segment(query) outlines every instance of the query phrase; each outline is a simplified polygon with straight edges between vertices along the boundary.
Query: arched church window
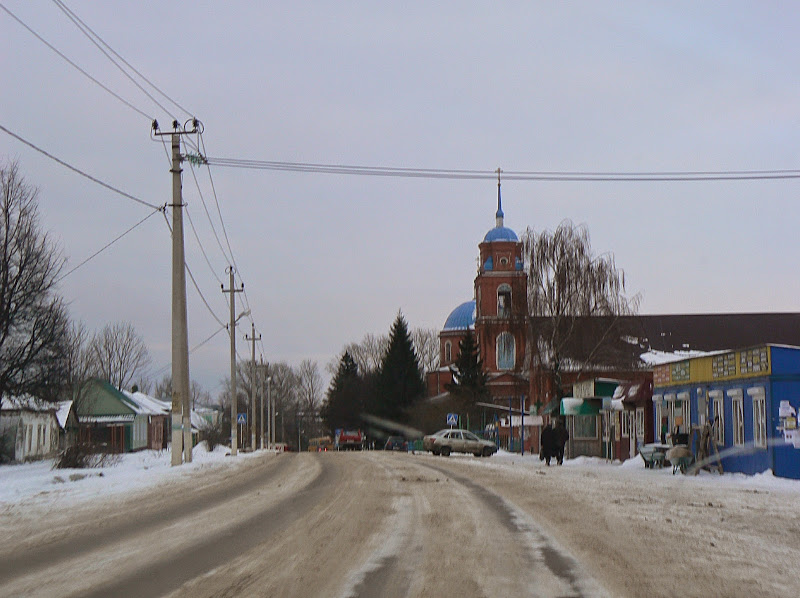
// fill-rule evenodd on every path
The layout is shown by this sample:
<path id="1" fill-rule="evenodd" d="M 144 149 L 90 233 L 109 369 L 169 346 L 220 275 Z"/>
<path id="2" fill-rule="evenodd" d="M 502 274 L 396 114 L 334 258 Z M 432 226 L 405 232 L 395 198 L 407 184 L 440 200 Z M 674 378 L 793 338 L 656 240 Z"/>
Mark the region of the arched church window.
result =
<path id="1" fill-rule="evenodd" d="M 496 342 L 497 367 L 501 370 L 509 370 L 514 368 L 515 362 L 515 340 L 512 334 L 508 332 L 503 332 L 497 336 Z"/>
<path id="2" fill-rule="evenodd" d="M 502 284 L 498 287 L 497 294 L 497 313 L 498 317 L 506 318 L 511 316 L 511 287 L 507 284 Z"/>
<path id="3" fill-rule="evenodd" d="M 444 352 L 444 356 L 445 362 L 449 364 L 451 362 L 452 352 L 452 345 L 450 341 L 445 342 Z"/>

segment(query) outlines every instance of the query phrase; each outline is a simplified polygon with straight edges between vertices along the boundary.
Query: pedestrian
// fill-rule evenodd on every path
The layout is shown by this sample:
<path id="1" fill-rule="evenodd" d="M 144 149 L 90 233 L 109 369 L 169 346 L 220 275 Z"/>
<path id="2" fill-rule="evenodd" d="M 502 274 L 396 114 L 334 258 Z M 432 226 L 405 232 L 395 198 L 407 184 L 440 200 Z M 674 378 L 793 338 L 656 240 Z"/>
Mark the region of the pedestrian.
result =
<path id="1" fill-rule="evenodd" d="M 555 443 L 554 432 L 551 422 L 548 421 L 547 425 L 542 430 L 541 437 L 540 460 L 544 460 L 549 467 L 550 461 L 554 454 Z"/>
<path id="2" fill-rule="evenodd" d="M 555 453 L 558 465 L 562 465 L 564 456 L 565 446 L 569 438 L 569 434 L 564 426 L 563 422 L 560 418 L 556 421 L 556 425 L 553 434 Z"/>

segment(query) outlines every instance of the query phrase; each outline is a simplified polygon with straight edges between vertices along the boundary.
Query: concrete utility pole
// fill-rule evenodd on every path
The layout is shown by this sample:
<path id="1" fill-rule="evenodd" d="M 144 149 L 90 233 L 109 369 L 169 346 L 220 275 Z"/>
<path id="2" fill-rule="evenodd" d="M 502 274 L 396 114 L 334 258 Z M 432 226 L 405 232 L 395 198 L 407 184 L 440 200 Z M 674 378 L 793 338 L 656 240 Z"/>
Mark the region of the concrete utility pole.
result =
<path id="1" fill-rule="evenodd" d="M 270 432 L 271 436 L 269 442 L 270 448 L 274 448 L 276 440 L 275 419 L 275 406 L 272 400 L 271 395 L 271 384 L 272 376 L 267 376 L 267 393 L 268 409 L 270 410 L 271 416 L 270 422 L 271 422 L 270 428 Z"/>
<path id="2" fill-rule="evenodd" d="M 260 425 L 260 446 L 262 450 L 265 448 L 265 440 L 264 431 L 265 427 L 264 422 L 265 415 L 264 408 L 264 389 L 265 367 L 263 361 L 263 355 L 260 359 L 260 363 L 258 381 L 259 401 L 260 409 L 259 407 Z"/>
<path id="3" fill-rule="evenodd" d="M 251 360 L 251 371 L 250 398 L 252 418 L 250 427 L 251 431 L 251 449 L 256 451 L 256 402 L 255 398 L 256 386 L 256 377 L 255 346 L 255 342 L 261 338 L 261 334 L 256 339 L 255 332 L 254 322 L 251 322 L 251 336 L 245 336 L 245 339 L 251 341 L 252 345 Z"/>
<path id="4" fill-rule="evenodd" d="M 239 292 L 243 292 L 244 284 L 237 290 L 234 286 L 234 270 L 233 266 L 229 266 L 228 270 L 230 278 L 230 287 L 227 291 L 222 284 L 222 293 L 230 293 L 230 322 L 229 326 L 230 342 L 230 357 L 231 363 L 230 367 L 231 401 L 231 456 L 237 456 L 238 452 L 237 423 L 238 410 L 236 388 L 236 360 L 235 337 L 235 328 L 238 318 L 235 318 L 235 293 Z M 243 312 L 240 316 L 241 317 L 249 312 Z"/>
<path id="5" fill-rule="evenodd" d="M 196 119 L 191 119 L 191 128 L 187 129 L 188 122 L 180 129 L 177 121 L 173 121 L 173 131 L 168 133 L 160 131 L 157 121 L 152 122 L 152 132 L 154 136 L 171 135 L 172 160 L 170 172 L 172 173 L 172 201 L 170 205 L 173 214 L 172 231 L 172 386 L 171 439 L 171 466 L 177 466 L 184 462 L 189 463 L 192 459 L 192 443 L 189 390 L 188 337 L 184 243 L 182 210 L 183 206 L 182 195 L 180 135 L 200 133 L 202 126 Z"/>

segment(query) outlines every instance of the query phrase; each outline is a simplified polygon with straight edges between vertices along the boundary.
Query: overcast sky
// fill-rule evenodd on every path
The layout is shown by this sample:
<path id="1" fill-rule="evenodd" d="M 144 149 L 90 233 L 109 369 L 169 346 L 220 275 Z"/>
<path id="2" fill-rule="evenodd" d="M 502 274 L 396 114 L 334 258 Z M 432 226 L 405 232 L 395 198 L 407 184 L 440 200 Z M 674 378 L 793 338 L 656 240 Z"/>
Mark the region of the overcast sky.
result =
<path id="1" fill-rule="evenodd" d="M 123 57 L 191 114 L 157 98 L 182 121 L 194 115 L 204 123 L 207 155 L 214 157 L 398 167 L 523 171 L 707 171 L 798 168 L 800 95 L 797 61 L 800 54 L 800 8 L 789 2 L 322 2 L 92 2 L 65 0 L 66 4 Z M 372 177 L 214 168 L 210 168 L 224 224 L 262 343 L 256 353 L 268 361 L 316 359 L 322 368 L 349 342 L 387 332 L 399 309 L 412 327 L 440 328 L 453 307 L 472 297 L 478 244 L 495 221 L 496 181 Z M 799 311 L 797 179 L 742 182 L 503 182 L 504 223 L 516 231 L 552 229 L 566 218 L 588 226 L 595 253 L 613 253 L 631 293 L 642 293 L 642 313 Z M 0 9 L 0 124 L 68 163 L 132 195 L 158 205 L 172 201 L 169 161 L 163 145 L 150 140 L 150 117 L 167 129 L 173 117 L 137 89 L 49 0 L 0 2 L 61 52 L 147 116 L 143 116 L 99 88 Z M 162 215 L 157 214 L 60 283 L 73 317 L 95 330 L 110 322 L 130 321 L 144 337 L 153 357 L 151 372 L 162 374 L 170 360 L 170 235 Z M 0 160 L 17 160 L 25 177 L 40 188 L 41 217 L 73 267 L 149 214 L 150 209 L 93 184 L 0 131 Z M 187 262 L 217 318 L 227 322 L 229 311 L 219 283 L 226 283 L 227 245 L 206 169 L 184 165 L 184 199 L 211 267 L 186 222 Z M 224 331 L 190 356 L 190 374 L 215 395 L 229 369 L 229 341 Z M 189 282 L 189 345 L 195 346 L 220 328 Z M 239 354 L 250 354 L 242 338 L 251 325 L 237 329 Z M 198 186 L 221 242 L 215 239 Z"/>

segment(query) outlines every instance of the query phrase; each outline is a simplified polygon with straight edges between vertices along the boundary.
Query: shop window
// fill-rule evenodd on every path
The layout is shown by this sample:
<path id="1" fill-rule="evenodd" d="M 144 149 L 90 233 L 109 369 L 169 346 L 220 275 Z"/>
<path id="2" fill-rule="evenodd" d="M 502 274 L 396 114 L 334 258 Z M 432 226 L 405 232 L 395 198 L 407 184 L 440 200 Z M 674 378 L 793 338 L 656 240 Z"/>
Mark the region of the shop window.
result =
<path id="1" fill-rule="evenodd" d="M 510 370 L 514 368 L 515 362 L 515 340 L 512 334 L 508 332 L 503 332 L 496 338 L 496 346 L 497 368 L 503 370 Z"/>
<path id="2" fill-rule="evenodd" d="M 498 287 L 497 294 L 497 316 L 503 318 L 507 318 L 511 316 L 511 287 L 507 284 L 503 284 Z"/>
<path id="3" fill-rule="evenodd" d="M 597 439 L 597 416 L 591 415 L 579 415 L 577 416 L 573 416 L 573 430 L 575 439 Z"/>
<path id="4" fill-rule="evenodd" d="M 728 393 L 731 397 L 733 444 L 735 446 L 741 446 L 745 444 L 744 425 L 744 414 L 742 393 L 741 390 L 735 390 Z"/>
<path id="5" fill-rule="evenodd" d="M 766 405 L 765 393 L 763 387 L 754 388 L 748 389 L 748 395 L 752 396 L 753 406 L 753 444 L 757 447 L 766 448 L 767 444 L 767 428 Z"/>
<path id="6" fill-rule="evenodd" d="M 724 446 L 725 442 L 725 437 L 724 430 L 725 426 L 724 403 L 723 397 L 721 391 L 710 391 L 709 396 L 712 401 L 712 407 L 713 413 L 711 414 L 713 427 L 714 439 L 719 446 Z"/>

